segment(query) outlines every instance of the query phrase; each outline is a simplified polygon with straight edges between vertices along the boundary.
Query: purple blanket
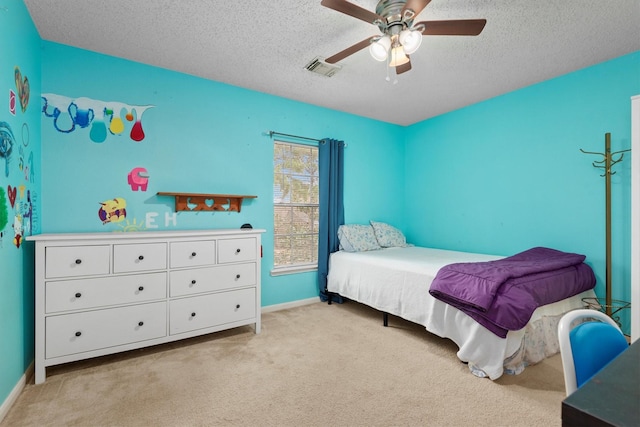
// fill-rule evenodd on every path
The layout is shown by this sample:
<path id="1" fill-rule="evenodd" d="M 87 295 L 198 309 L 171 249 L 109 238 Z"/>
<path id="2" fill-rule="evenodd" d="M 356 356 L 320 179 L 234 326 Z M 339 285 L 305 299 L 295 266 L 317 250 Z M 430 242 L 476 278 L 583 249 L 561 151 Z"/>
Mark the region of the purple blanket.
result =
<path id="1" fill-rule="evenodd" d="M 497 261 L 449 264 L 439 270 L 429 290 L 431 295 L 463 311 L 498 336 L 504 338 L 509 330 L 519 330 L 527 324 L 533 312 L 537 307 L 559 301 L 595 287 L 595 277 L 591 268 L 583 263 L 585 256 L 542 247 L 537 247 Z"/>

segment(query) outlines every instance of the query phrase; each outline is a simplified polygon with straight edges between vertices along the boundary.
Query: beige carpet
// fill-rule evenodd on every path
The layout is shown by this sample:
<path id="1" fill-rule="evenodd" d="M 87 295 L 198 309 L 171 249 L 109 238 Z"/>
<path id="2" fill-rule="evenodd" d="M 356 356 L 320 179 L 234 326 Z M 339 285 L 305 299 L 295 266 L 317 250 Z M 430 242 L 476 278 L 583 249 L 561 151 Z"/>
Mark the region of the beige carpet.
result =
<path id="1" fill-rule="evenodd" d="M 504 376 L 496 381 L 474 377 L 456 357 L 454 344 L 428 333 L 421 327 L 394 317 L 390 317 L 390 327 L 383 328 L 380 313 L 355 303 L 328 306 L 318 303 L 302 307 L 264 314 L 262 334 L 255 335 L 249 326 L 171 344 L 49 368 L 47 381 L 40 385 L 28 384 L 1 424 L 3 426 L 397 426 L 559 426 L 564 387 L 561 363 L 558 355 L 526 369 L 520 376 Z"/>

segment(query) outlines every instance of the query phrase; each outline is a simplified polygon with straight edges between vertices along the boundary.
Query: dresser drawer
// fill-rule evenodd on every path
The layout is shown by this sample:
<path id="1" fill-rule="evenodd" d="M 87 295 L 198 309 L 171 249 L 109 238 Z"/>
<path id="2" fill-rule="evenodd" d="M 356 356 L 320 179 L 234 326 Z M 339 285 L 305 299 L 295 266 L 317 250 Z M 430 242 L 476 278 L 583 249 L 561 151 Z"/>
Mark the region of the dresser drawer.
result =
<path id="1" fill-rule="evenodd" d="M 166 298 L 167 290 L 167 272 L 151 273 L 128 276 L 94 278 L 90 279 L 79 279 L 60 281 L 50 281 L 45 283 L 45 312 L 51 313 L 74 310 L 94 308 L 120 304 L 143 302 Z"/>
<path id="2" fill-rule="evenodd" d="M 170 244 L 170 266 L 173 268 L 211 265 L 216 263 L 215 252 L 216 241 L 212 240 L 210 241 L 174 242 Z"/>
<path id="3" fill-rule="evenodd" d="M 83 246 L 47 247 L 45 253 L 45 277 L 50 278 L 101 275 L 109 274 L 110 258 L 110 246 L 106 245 L 97 245 L 95 246 Z"/>
<path id="4" fill-rule="evenodd" d="M 188 270 L 172 271 L 170 274 L 170 296 L 173 297 L 219 290 L 251 286 L 256 284 L 256 263 L 250 263 L 248 264 L 242 264 L 226 265 L 204 268 Z"/>
<path id="5" fill-rule="evenodd" d="M 254 318 L 256 314 L 256 296 L 255 287 L 232 291 L 174 300 L 170 301 L 170 334 L 173 335 L 186 332 Z"/>
<path id="6" fill-rule="evenodd" d="M 255 260 L 257 255 L 256 252 L 256 238 L 245 238 L 241 239 L 218 240 L 218 259 L 219 263 L 226 263 L 250 261 Z"/>
<path id="7" fill-rule="evenodd" d="M 165 269 L 167 265 L 167 243 L 148 243 L 146 244 L 118 244 L 113 246 L 114 260 L 114 273 L 120 273 Z"/>
<path id="8" fill-rule="evenodd" d="M 166 302 L 145 304 L 64 315 L 50 316 L 46 318 L 46 331 L 45 352 L 46 358 L 51 358 L 79 353 L 162 337 L 166 336 Z"/>

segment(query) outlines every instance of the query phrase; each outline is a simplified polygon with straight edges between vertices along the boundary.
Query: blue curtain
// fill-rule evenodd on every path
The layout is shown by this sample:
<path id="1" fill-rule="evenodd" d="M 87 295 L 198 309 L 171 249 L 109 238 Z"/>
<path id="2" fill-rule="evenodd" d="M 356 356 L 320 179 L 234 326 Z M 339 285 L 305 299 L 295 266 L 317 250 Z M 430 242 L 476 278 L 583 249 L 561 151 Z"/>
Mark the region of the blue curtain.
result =
<path id="1" fill-rule="evenodd" d="M 338 227 L 344 223 L 343 187 L 344 153 L 345 142 L 327 138 L 320 141 L 319 146 L 319 228 L 318 255 L 318 280 L 319 296 L 322 301 L 329 301 L 342 302 L 340 296 L 327 292 L 327 277 L 329 265 L 329 255 L 339 249 L 337 234 Z"/>

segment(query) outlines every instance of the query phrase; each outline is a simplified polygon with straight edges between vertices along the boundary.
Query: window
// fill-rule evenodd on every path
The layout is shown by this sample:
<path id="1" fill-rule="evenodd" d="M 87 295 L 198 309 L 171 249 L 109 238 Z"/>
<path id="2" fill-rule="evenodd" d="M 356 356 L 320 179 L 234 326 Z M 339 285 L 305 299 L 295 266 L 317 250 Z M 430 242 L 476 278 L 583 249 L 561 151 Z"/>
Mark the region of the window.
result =
<path id="1" fill-rule="evenodd" d="M 319 212 L 319 181 L 318 148 L 314 146 L 274 141 L 274 181 L 273 185 L 274 203 L 274 269 L 273 274 L 312 270 L 317 269 Z"/>

